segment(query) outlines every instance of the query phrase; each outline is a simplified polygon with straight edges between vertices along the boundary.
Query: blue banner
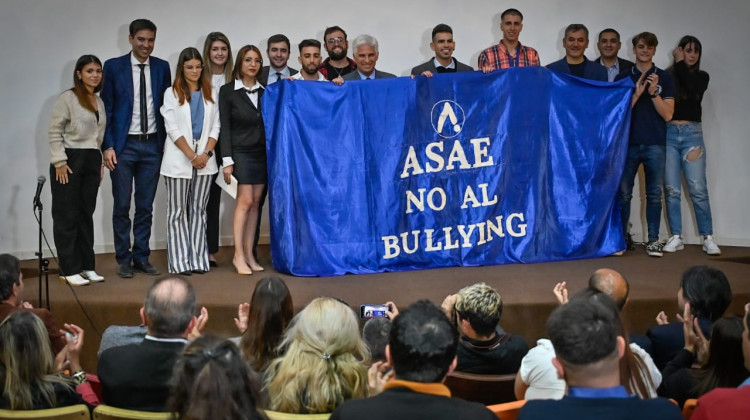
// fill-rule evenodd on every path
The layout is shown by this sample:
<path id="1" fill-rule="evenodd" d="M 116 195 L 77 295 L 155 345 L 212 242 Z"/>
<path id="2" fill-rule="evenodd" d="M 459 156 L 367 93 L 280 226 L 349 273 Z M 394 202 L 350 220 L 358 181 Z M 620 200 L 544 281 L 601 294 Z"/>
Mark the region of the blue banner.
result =
<path id="1" fill-rule="evenodd" d="M 606 83 L 584 80 L 540 68 L 518 68 L 486 74 L 475 72 L 436 75 L 432 78 L 419 77 L 347 82 L 341 86 L 320 82 L 285 81 L 269 86 L 262 100 L 267 139 L 272 263 L 278 271 L 303 276 L 323 276 L 446 267 L 541 262 L 598 257 L 624 249 L 617 195 L 628 143 L 632 81 Z"/>

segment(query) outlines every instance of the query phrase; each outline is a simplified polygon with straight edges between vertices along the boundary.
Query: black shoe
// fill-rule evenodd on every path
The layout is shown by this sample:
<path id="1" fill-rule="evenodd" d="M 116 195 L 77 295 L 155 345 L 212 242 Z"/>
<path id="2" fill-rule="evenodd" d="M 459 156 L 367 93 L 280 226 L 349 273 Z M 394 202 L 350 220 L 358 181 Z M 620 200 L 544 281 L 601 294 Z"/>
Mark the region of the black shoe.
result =
<path id="1" fill-rule="evenodd" d="M 134 275 L 134 273 L 130 263 L 123 263 L 118 265 L 117 270 L 117 275 L 122 278 L 132 278 Z"/>
<path id="2" fill-rule="evenodd" d="M 215 268 L 219 266 L 217 262 L 212 260 L 209 260 L 209 266 Z"/>
<path id="3" fill-rule="evenodd" d="M 192 274 L 192 272 L 188 270 L 186 271 L 185 271 L 177 273 L 178 275 L 187 276 L 191 276 Z"/>
<path id="4" fill-rule="evenodd" d="M 206 273 L 207 271 L 199 269 L 195 269 L 191 271 L 193 272 L 192 273 L 201 275 Z"/>
<path id="5" fill-rule="evenodd" d="M 635 245 L 633 241 L 632 236 L 630 233 L 626 233 L 625 238 L 626 246 L 627 250 L 632 251 L 636 249 Z"/>
<path id="6" fill-rule="evenodd" d="M 138 272 L 144 273 L 150 275 L 159 275 L 162 273 L 150 264 L 148 261 L 141 263 L 133 263 L 133 271 Z"/>

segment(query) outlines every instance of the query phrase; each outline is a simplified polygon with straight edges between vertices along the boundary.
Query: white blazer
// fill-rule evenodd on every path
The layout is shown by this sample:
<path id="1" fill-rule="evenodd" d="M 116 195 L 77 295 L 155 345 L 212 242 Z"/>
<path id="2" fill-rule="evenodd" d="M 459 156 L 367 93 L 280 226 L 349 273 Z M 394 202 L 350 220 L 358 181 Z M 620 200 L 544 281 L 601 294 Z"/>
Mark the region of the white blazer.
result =
<path id="1" fill-rule="evenodd" d="M 199 154 L 203 153 L 208 143 L 209 137 L 218 140 L 220 128 L 218 105 L 204 100 L 204 117 L 201 138 L 196 141 L 193 140 L 190 104 L 186 101 L 182 106 L 179 101 L 171 86 L 165 90 L 163 105 L 159 110 L 163 116 L 168 139 L 165 143 L 163 157 L 160 171 L 161 175 L 176 178 L 192 178 L 193 168 L 189 158 L 175 145 L 175 141 L 181 137 L 185 138 L 189 145 Z M 218 172 L 218 168 L 215 155 L 207 161 L 205 168 L 197 170 L 197 175 L 211 175 Z"/>

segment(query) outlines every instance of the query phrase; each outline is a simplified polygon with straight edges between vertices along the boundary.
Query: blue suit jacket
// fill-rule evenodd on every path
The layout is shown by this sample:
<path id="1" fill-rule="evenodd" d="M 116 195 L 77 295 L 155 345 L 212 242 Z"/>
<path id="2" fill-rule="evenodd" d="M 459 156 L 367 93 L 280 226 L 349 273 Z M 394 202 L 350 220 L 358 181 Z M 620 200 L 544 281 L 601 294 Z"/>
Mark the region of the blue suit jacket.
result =
<path id="1" fill-rule="evenodd" d="M 606 82 L 608 81 L 608 75 L 605 67 L 598 63 L 585 59 L 586 64 L 584 68 L 584 78 L 587 79 Z M 567 74 L 571 74 L 570 69 L 565 57 L 546 66 L 549 69 Z"/>
<path id="2" fill-rule="evenodd" d="M 123 56 L 107 60 L 104 64 L 103 73 L 103 84 L 100 96 L 105 106 L 107 121 L 106 129 L 102 145 L 102 151 L 112 147 L 117 155 L 121 152 L 125 144 L 132 118 L 134 99 L 132 71 L 130 59 L 131 52 Z M 157 135 L 160 146 L 163 146 L 166 136 L 163 119 L 160 112 L 165 91 L 171 84 L 169 63 L 156 57 L 150 56 L 150 73 L 154 112 L 156 117 Z"/>

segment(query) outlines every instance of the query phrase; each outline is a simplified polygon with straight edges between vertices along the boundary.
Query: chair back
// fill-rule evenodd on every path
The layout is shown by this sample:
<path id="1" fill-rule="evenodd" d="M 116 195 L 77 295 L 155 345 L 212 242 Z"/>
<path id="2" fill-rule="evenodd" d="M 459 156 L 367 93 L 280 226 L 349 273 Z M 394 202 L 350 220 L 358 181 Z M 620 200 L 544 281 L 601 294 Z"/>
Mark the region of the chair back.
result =
<path id="1" fill-rule="evenodd" d="M 685 401 L 685 402 L 682 413 L 683 413 L 683 420 L 690 420 L 697 405 L 697 399 L 689 399 Z"/>
<path id="2" fill-rule="evenodd" d="M 286 413 L 268 410 L 264 410 L 266 415 L 269 420 L 328 420 L 332 413 L 314 414 L 300 414 Z"/>
<path id="3" fill-rule="evenodd" d="M 499 404 L 493 405 L 486 407 L 490 410 L 501 420 L 517 420 L 518 415 L 521 409 L 525 404 L 526 400 L 522 400 Z"/>
<path id="4" fill-rule="evenodd" d="M 47 409 L 33 410 L 0 410 L 0 419 L 31 419 L 68 420 L 91 420 L 89 409 L 85 404 L 79 404 L 71 406 Z"/>
<path id="5" fill-rule="evenodd" d="M 516 374 L 498 375 L 477 374 L 455 371 L 446 376 L 444 383 L 451 391 L 452 396 L 481 403 L 485 405 L 491 405 L 509 402 L 516 401 L 514 389 Z"/>
<path id="6" fill-rule="evenodd" d="M 173 417 L 172 413 L 164 412 L 151 412 L 125 409 L 108 406 L 103 404 L 96 407 L 93 414 L 93 419 L 98 420 L 171 420 Z"/>

